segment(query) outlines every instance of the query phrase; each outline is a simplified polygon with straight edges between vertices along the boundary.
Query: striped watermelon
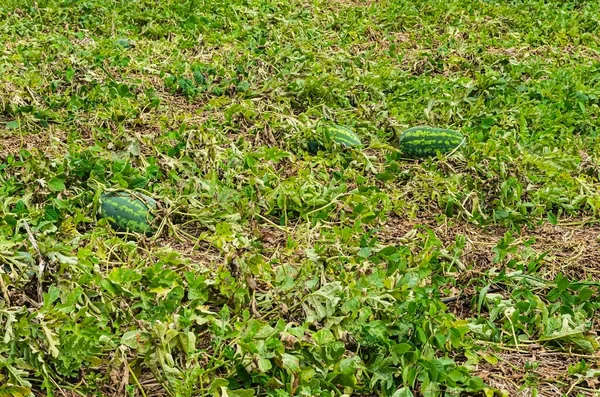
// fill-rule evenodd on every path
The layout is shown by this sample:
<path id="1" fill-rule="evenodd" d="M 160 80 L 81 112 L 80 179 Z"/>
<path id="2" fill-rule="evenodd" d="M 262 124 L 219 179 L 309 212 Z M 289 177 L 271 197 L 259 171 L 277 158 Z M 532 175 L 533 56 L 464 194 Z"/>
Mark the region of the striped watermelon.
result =
<path id="1" fill-rule="evenodd" d="M 415 159 L 420 158 L 424 158 L 436 156 L 437 152 L 444 154 L 453 151 L 463 144 L 464 140 L 463 134 L 458 131 L 447 129 L 424 126 L 418 126 L 407 129 L 400 135 L 399 143 L 400 149 L 404 157 Z"/>
<path id="2" fill-rule="evenodd" d="M 152 235 L 155 231 L 152 224 L 155 218 L 154 213 L 157 207 L 156 201 L 149 197 L 139 193 L 115 192 L 101 194 L 101 212 L 103 217 L 108 218 L 110 224 L 113 229 L 122 232 L 131 232 Z"/>
<path id="3" fill-rule="evenodd" d="M 359 137 L 350 129 L 346 127 L 333 124 L 335 125 L 329 125 L 325 127 L 324 132 L 326 141 L 335 144 L 339 145 L 343 147 L 359 147 L 363 145 Z"/>

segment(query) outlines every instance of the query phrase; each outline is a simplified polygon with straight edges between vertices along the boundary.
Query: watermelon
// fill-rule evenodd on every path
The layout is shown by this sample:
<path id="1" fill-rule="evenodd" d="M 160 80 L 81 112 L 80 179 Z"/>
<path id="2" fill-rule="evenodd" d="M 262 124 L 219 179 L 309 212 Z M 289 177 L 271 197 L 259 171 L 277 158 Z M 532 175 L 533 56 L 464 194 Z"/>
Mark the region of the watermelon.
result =
<path id="1" fill-rule="evenodd" d="M 103 217 L 108 219 L 112 228 L 121 232 L 131 232 L 152 235 L 155 231 L 152 224 L 155 218 L 154 213 L 157 207 L 156 201 L 152 198 L 139 193 L 129 193 L 122 191 L 102 194 L 100 199 L 101 203 L 101 212 Z"/>
<path id="2" fill-rule="evenodd" d="M 359 137 L 350 129 L 346 127 L 338 125 L 329 125 L 324 128 L 325 140 L 328 142 L 339 145 L 343 147 L 358 147 L 363 145 Z"/>
<path id="3" fill-rule="evenodd" d="M 436 156 L 437 152 L 444 154 L 453 151 L 463 144 L 464 140 L 464 136 L 461 132 L 449 129 L 429 127 L 427 126 L 416 126 L 408 129 L 402 132 L 399 141 L 399 146 L 403 156 L 409 158 L 416 159 Z"/>
<path id="4" fill-rule="evenodd" d="M 308 152 L 312 155 L 316 155 L 321 147 L 319 146 L 321 146 L 318 141 L 314 139 L 310 139 L 307 144 Z"/>

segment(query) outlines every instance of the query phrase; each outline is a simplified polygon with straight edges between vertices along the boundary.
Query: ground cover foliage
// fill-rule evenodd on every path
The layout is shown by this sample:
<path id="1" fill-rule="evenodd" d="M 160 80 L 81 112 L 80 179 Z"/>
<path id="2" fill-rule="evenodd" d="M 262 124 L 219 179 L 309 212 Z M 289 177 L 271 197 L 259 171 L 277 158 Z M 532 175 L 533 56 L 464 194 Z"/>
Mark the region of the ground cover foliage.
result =
<path id="1" fill-rule="evenodd" d="M 594 395 L 600 376 L 598 353 L 599 211 L 599 3 L 589 1 L 330 1 L 238 0 L 230 1 L 4 0 L 0 14 L 0 396 L 335 396 Z M 101 193 L 120 189 L 136 190 L 159 200 L 162 221 L 155 236 L 116 235 L 98 213 Z M 402 130 L 419 124 L 459 129 L 468 137 L 464 148 L 451 156 L 407 162 L 393 146 Z M 326 148 L 311 155 L 308 145 L 320 123 L 328 120 L 354 129 L 366 146 L 361 149 Z"/>

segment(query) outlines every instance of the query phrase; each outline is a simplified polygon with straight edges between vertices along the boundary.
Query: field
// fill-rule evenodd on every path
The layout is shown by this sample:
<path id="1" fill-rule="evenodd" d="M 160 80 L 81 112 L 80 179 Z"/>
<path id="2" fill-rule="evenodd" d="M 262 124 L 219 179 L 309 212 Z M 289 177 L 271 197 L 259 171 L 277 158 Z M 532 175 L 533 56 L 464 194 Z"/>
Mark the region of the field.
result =
<path id="1" fill-rule="evenodd" d="M 0 397 L 53 396 L 181 397 L 318 396 L 600 396 L 600 227 L 600 3 L 595 1 L 489 0 L 160 0 L 4 0 L 0 6 Z M 142 193 L 158 201 L 156 234 L 117 233 L 101 212 L 101 194 L 119 190 Z M 421 125 L 455 129 L 467 137 L 459 150 L 420 160 L 406 159 L 396 145 L 403 130 Z M 319 131 L 331 122 L 352 129 L 364 146 L 346 147 L 329 143 Z"/>

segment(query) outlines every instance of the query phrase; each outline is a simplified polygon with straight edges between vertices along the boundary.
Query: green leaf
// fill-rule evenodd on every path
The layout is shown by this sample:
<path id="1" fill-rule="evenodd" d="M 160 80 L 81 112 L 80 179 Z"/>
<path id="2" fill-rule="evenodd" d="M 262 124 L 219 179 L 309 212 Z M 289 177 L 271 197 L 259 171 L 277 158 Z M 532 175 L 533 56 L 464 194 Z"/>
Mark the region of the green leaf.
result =
<path id="1" fill-rule="evenodd" d="M 60 215 L 58 211 L 55 207 L 51 206 L 46 206 L 44 210 L 45 212 L 45 219 L 49 221 L 54 222 L 58 221 L 60 217 Z"/>
<path id="2" fill-rule="evenodd" d="M 43 296 L 44 300 L 44 305 L 45 307 L 49 307 L 51 305 L 59 298 L 60 294 L 60 289 L 54 285 L 51 285 L 48 290 Z"/>
<path id="3" fill-rule="evenodd" d="M 28 387 L 9 385 L 2 385 L 0 388 L 0 397 L 26 397 L 31 395 L 31 391 Z"/>
<path id="4" fill-rule="evenodd" d="M 447 374 L 447 377 L 455 382 L 460 382 L 464 380 L 466 375 L 457 369 L 455 369 Z"/>
<path id="5" fill-rule="evenodd" d="M 57 358 L 60 354 L 59 347 L 60 341 L 59 343 L 58 337 L 55 332 L 52 331 L 46 324 L 42 324 L 41 327 L 44 333 L 45 338 L 48 349 L 53 358 Z"/>
<path id="6" fill-rule="evenodd" d="M 591 288 L 587 287 L 583 287 L 579 292 L 577 297 L 578 297 L 579 302 L 586 302 L 593 296 L 594 292 Z"/>
<path id="7" fill-rule="evenodd" d="M 133 190 L 138 189 L 145 189 L 148 183 L 148 179 L 144 177 L 137 177 L 129 182 L 129 188 Z"/>
<path id="8" fill-rule="evenodd" d="M 15 315 L 14 313 L 8 312 L 6 318 L 5 317 L 5 322 L 3 342 L 7 346 L 14 336 L 14 332 L 13 330 L 12 323 L 16 321 Z"/>
<path id="9" fill-rule="evenodd" d="M 268 372 L 272 367 L 271 361 L 269 359 L 261 357 L 260 356 L 257 360 L 258 368 L 264 373 Z"/>
<path id="10" fill-rule="evenodd" d="M 499 362 L 498 358 L 493 355 L 484 353 L 480 353 L 481 356 L 489 363 L 493 365 L 495 365 Z"/>
<path id="11" fill-rule="evenodd" d="M 61 192 L 65 190 L 66 188 L 65 183 L 65 179 L 56 177 L 51 179 L 48 183 L 48 186 L 52 192 Z"/>
<path id="12" fill-rule="evenodd" d="M 298 357 L 290 354 L 284 353 L 281 356 L 283 367 L 288 370 L 292 372 L 296 373 L 300 371 L 300 362 Z"/>
<path id="13" fill-rule="evenodd" d="M 359 357 L 355 356 L 347 358 L 341 360 L 339 364 L 339 369 L 341 374 L 348 375 L 354 374 L 356 371 L 360 362 L 361 361 Z"/>
<path id="14" fill-rule="evenodd" d="M 67 82 L 71 82 L 71 81 L 73 78 L 75 73 L 74 69 L 73 69 L 69 66 L 65 72 L 65 77 L 67 81 Z"/>
<path id="15" fill-rule="evenodd" d="M 392 397 L 414 397 L 414 395 L 410 390 L 410 389 L 406 387 L 402 387 L 394 392 L 392 395 Z"/>
<path id="16" fill-rule="evenodd" d="M 423 344 L 425 344 L 427 341 L 427 337 L 425 332 L 421 327 L 417 327 L 416 329 L 416 333 L 419 341 Z"/>
<path id="17" fill-rule="evenodd" d="M 346 350 L 344 343 L 340 341 L 336 341 L 327 345 L 325 348 L 325 356 L 321 357 L 328 363 L 337 363 L 343 356 Z"/>
<path id="18" fill-rule="evenodd" d="M 18 129 L 20 126 L 20 124 L 18 120 L 14 120 L 6 123 L 5 128 L 8 130 L 14 129 Z"/>
<path id="19" fill-rule="evenodd" d="M 469 379 L 468 384 L 470 391 L 481 391 L 484 387 L 484 383 L 482 379 L 478 377 L 473 377 Z"/>
<path id="20" fill-rule="evenodd" d="M 408 352 L 412 350 L 413 350 L 413 346 L 407 343 L 401 343 L 393 346 L 391 350 L 393 354 L 399 357 Z"/>
<path id="21" fill-rule="evenodd" d="M 410 386 L 414 386 L 417 375 L 417 371 L 414 365 L 406 365 L 402 370 L 402 377 L 404 384 L 406 384 Z"/>
<path id="22" fill-rule="evenodd" d="M 371 252 L 372 249 L 369 247 L 364 247 L 360 249 L 357 255 L 362 258 L 367 258 L 370 256 Z"/>
<path id="23" fill-rule="evenodd" d="M 16 214 L 23 215 L 28 213 L 28 210 L 25 204 L 22 200 L 20 200 L 15 204 L 14 211 L 12 211 Z"/>
<path id="24" fill-rule="evenodd" d="M 383 172 L 385 173 L 380 173 L 376 175 L 376 178 L 381 181 L 391 181 L 395 179 L 396 177 L 397 176 L 393 173 L 389 172 Z"/>
<path id="25" fill-rule="evenodd" d="M 252 397 L 255 395 L 255 391 L 253 390 L 239 389 L 233 390 L 229 390 L 229 389 L 225 387 L 221 387 L 221 397 Z"/>
<path id="26" fill-rule="evenodd" d="M 370 387 L 375 389 L 379 383 L 380 384 L 380 388 L 387 389 L 393 385 L 393 375 L 395 370 L 392 366 L 383 365 L 385 366 L 378 367 L 374 370 L 371 378 Z"/>
<path id="27" fill-rule="evenodd" d="M 100 284 L 109 294 L 113 296 L 117 294 L 118 294 L 119 290 L 110 280 L 106 279 L 101 279 Z"/>
<path id="28" fill-rule="evenodd" d="M 482 288 L 479 294 L 477 306 L 478 313 L 481 313 L 482 308 L 484 303 L 487 292 L 489 291 L 490 285 L 487 285 L 483 288 Z"/>
<path id="29" fill-rule="evenodd" d="M 321 345 L 320 346 L 334 342 L 336 340 L 333 334 L 332 334 L 330 330 L 326 329 L 322 329 L 313 334 L 313 339 L 317 345 Z"/>
<path id="30" fill-rule="evenodd" d="M 131 46 L 131 44 L 129 40 L 125 38 L 120 38 L 116 40 L 116 44 L 121 47 L 124 48 L 130 48 Z"/>
<path id="31" fill-rule="evenodd" d="M 211 393 L 214 397 L 218 397 L 221 396 L 221 388 L 225 388 L 229 385 L 229 381 L 225 379 L 221 378 L 215 378 L 212 382 L 209 388 L 209 393 Z"/>

